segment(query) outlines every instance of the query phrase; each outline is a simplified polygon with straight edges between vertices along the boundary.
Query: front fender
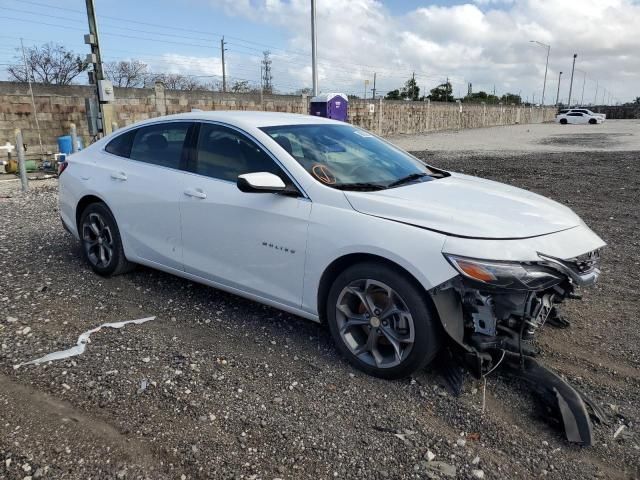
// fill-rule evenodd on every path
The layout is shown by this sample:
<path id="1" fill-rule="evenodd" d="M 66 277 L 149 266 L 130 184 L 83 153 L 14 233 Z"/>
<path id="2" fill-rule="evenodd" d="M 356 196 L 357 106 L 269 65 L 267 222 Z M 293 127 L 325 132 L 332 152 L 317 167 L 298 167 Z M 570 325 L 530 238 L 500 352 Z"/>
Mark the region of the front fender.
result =
<path id="1" fill-rule="evenodd" d="M 319 312 L 317 298 L 321 279 L 325 271 L 334 261 L 347 255 L 362 254 L 382 257 L 410 273 L 426 291 L 458 275 L 441 253 L 446 236 L 438 233 L 364 214 L 352 210 L 322 205 L 314 205 L 310 220 L 303 291 L 302 308 L 316 316 Z"/>

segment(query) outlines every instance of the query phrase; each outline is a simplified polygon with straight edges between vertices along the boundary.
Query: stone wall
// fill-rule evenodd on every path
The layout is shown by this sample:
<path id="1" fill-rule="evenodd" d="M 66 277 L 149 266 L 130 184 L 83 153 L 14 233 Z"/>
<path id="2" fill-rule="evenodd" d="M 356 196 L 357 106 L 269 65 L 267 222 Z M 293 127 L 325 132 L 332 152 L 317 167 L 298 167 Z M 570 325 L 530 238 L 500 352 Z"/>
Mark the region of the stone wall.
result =
<path id="1" fill-rule="evenodd" d="M 472 128 L 520 123 L 537 123 L 554 120 L 555 108 L 536 108 L 505 105 L 495 105 L 393 101 L 382 101 L 355 100 L 350 102 L 349 122 L 382 135 L 410 134 L 441 130 Z M 190 111 L 193 107 L 204 110 L 259 110 L 298 113 L 308 113 L 308 98 L 304 96 L 277 95 L 235 94 L 204 91 L 180 91 L 166 90 L 163 85 L 158 84 L 153 88 L 142 89 L 132 88 L 115 88 L 115 97 L 114 117 L 119 127 L 157 116 Z M 34 93 L 37 118 L 45 151 L 57 152 L 56 137 L 69 133 L 69 124 L 74 122 L 86 146 L 90 141 L 85 115 L 85 98 L 93 95 L 94 89 L 88 86 L 49 86 L 34 84 Z M 28 147 L 28 154 L 35 155 L 39 153 L 38 136 L 28 86 L 24 84 L 11 82 L 0 82 L 0 145 L 15 142 L 14 129 L 21 128 Z"/>

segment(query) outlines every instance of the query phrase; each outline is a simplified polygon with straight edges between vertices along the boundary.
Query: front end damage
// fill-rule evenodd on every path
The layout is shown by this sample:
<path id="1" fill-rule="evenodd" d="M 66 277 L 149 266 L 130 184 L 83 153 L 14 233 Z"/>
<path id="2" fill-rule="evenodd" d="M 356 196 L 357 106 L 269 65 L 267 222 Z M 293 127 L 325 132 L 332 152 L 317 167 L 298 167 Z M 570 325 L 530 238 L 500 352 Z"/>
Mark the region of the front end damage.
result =
<path id="1" fill-rule="evenodd" d="M 577 293 L 577 288 L 592 285 L 599 276 L 600 248 L 571 259 L 565 260 L 538 253 L 539 260 L 532 262 L 509 262 L 491 261 L 446 254 L 447 259 L 458 272 L 458 276 L 430 291 L 444 329 L 453 341 L 452 352 L 479 378 L 500 367 L 498 371 L 521 378 L 554 410 L 560 414 L 568 441 L 588 446 L 592 444 L 592 427 L 587 406 L 591 407 L 591 414 L 600 417 L 600 411 L 593 403 L 558 375 L 544 367 L 534 358 L 539 352 L 535 339 L 538 332 L 545 324 L 565 329 L 570 324 L 560 313 L 559 307 L 564 301 L 582 298 Z"/>

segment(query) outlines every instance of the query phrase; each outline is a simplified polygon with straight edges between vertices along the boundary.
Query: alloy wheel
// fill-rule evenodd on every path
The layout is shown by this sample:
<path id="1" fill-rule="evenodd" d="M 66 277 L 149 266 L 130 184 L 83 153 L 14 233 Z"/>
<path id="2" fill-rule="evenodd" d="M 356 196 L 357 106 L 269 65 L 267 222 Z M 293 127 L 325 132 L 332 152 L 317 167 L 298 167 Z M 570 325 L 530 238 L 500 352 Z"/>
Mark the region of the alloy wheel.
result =
<path id="1" fill-rule="evenodd" d="M 371 279 L 360 279 L 352 282 L 341 291 L 336 304 L 336 318 L 339 334 L 351 353 L 368 365 L 378 368 L 391 368 L 398 365 L 407 358 L 413 347 L 415 335 L 414 320 L 405 302 L 396 291 L 384 283 Z"/>
<path id="2" fill-rule="evenodd" d="M 104 268 L 108 267 L 113 258 L 114 246 L 114 240 L 111 230 L 101 215 L 95 212 L 89 214 L 84 221 L 82 228 L 83 243 L 88 259 L 93 266 Z"/>

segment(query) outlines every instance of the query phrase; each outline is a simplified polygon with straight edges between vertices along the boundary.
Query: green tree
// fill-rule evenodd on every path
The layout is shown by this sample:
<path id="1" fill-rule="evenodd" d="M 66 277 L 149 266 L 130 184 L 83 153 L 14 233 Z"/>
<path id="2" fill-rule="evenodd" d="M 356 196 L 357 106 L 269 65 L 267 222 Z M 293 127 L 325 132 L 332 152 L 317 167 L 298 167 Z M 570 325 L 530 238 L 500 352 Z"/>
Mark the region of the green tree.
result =
<path id="1" fill-rule="evenodd" d="M 420 89 L 418 86 L 414 76 L 406 81 L 404 86 L 400 95 L 404 99 L 408 99 L 414 101 L 419 100 Z"/>
<path id="2" fill-rule="evenodd" d="M 520 105 L 522 102 L 521 96 L 516 94 L 509 93 L 505 93 L 500 99 L 500 103 L 501 102 L 505 104 L 513 104 Z"/>
<path id="3" fill-rule="evenodd" d="M 401 100 L 402 98 L 400 91 L 397 89 L 390 91 L 386 94 L 385 99 L 390 100 Z"/>
<path id="4" fill-rule="evenodd" d="M 493 104 L 497 103 L 501 101 L 497 96 L 487 93 L 483 91 L 478 91 L 466 96 L 462 100 L 466 103 L 478 103 L 485 102 L 483 103 Z"/>
<path id="5" fill-rule="evenodd" d="M 452 84 L 448 81 L 430 90 L 430 95 L 426 96 L 432 101 L 449 102 L 454 101 Z"/>

